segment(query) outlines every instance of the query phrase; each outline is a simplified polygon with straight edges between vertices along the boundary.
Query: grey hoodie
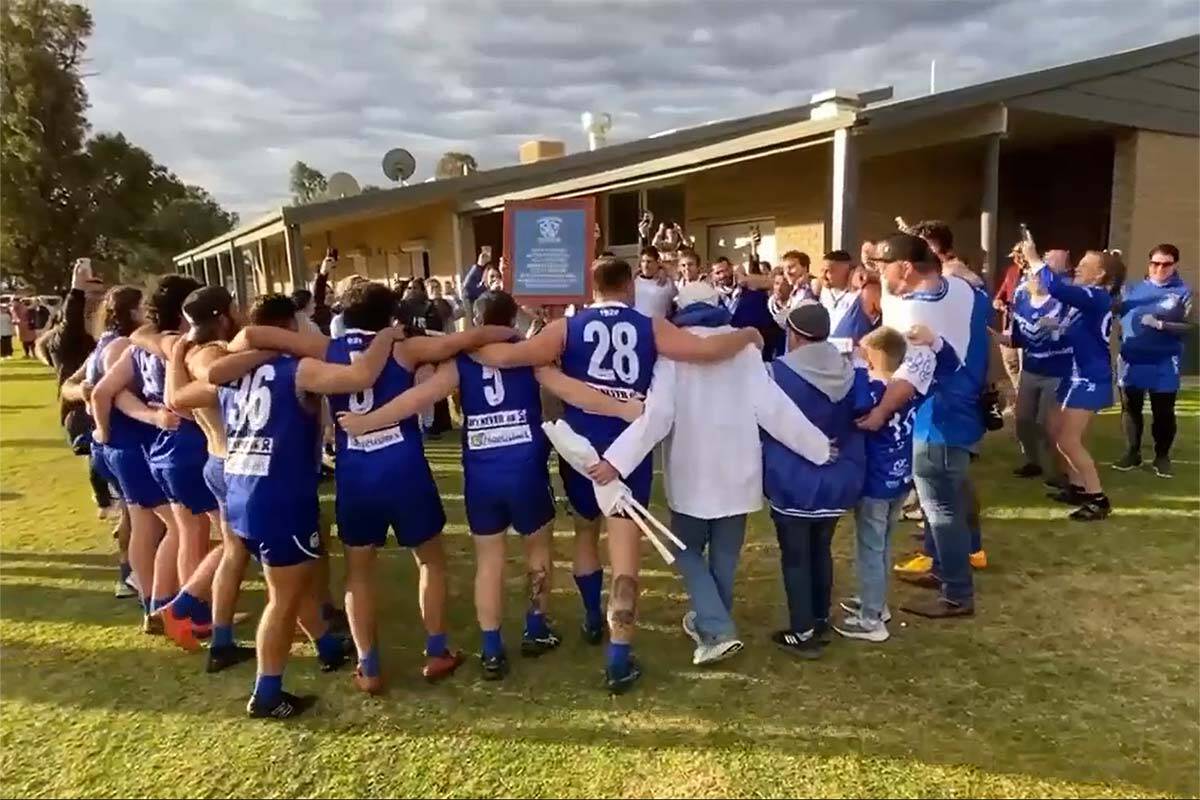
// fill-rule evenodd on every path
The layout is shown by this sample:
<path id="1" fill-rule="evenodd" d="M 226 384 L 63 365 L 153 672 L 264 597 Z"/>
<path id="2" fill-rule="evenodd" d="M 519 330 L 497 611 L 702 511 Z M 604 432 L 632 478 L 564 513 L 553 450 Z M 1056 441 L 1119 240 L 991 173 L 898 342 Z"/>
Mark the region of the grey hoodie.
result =
<path id="1" fill-rule="evenodd" d="M 813 386 L 824 394 L 834 403 L 843 399 L 853 387 L 855 376 L 855 371 L 849 359 L 827 340 L 798 346 L 790 351 L 782 357 L 783 362 Z"/>

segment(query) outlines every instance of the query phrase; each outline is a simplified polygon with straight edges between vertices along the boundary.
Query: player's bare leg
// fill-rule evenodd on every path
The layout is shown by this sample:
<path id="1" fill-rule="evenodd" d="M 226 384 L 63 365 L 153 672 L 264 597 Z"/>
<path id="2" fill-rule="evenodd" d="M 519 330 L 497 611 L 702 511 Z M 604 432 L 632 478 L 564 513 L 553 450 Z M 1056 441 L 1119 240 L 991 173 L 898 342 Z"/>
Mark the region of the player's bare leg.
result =
<path id="1" fill-rule="evenodd" d="M 345 589 L 345 606 L 350 630 L 358 655 L 358 666 L 354 678 L 355 685 L 361 690 L 373 694 L 383 690 L 377 642 L 376 591 L 376 573 L 377 551 L 376 546 L 344 546 L 346 566 Z"/>
<path id="2" fill-rule="evenodd" d="M 628 690 L 640 676 L 640 668 L 631 653 L 636 626 L 639 588 L 640 531 L 630 519 L 610 517 L 607 521 L 609 558 L 613 576 L 608 607 L 608 618 L 610 633 L 606 671 L 608 689 L 614 693 L 622 693 Z"/>
<path id="3" fill-rule="evenodd" d="M 206 671 L 213 673 L 242 662 L 254 658 L 254 648 L 239 646 L 233 638 L 233 620 L 238 596 L 250 555 L 243 540 L 231 531 L 227 523 L 219 517 L 214 524 L 221 533 L 220 559 L 213 576 L 212 585 L 212 606 L 213 626 Z"/>
<path id="4" fill-rule="evenodd" d="M 602 518 L 587 521 L 576 514 L 573 518 L 575 527 L 573 573 L 584 606 L 583 637 L 590 644 L 599 644 L 603 641 L 604 621 L 601 599 L 603 580 L 603 573 L 599 553 L 599 537 Z"/>
<path id="5" fill-rule="evenodd" d="M 129 505 L 130 525 L 129 558 L 133 576 L 140 589 L 142 606 L 145 616 L 145 628 L 147 632 L 161 631 L 157 621 L 151 622 L 152 618 L 150 614 L 153 595 L 156 553 L 163 535 L 163 524 L 152 509 L 136 505 Z"/>
<path id="6" fill-rule="evenodd" d="M 506 549 L 506 530 L 493 534 L 472 536 L 476 555 L 476 569 L 474 587 L 476 614 L 481 633 L 481 669 L 486 680 L 498 680 L 508 673 L 508 661 L 500 630 L 502 619 L 503 593 L 503 577 Z"/>
<path id="7" fill-rule="evenodd" d="M 310 697 L 295 697 L 282 692 L 282 677 L 289 655 L 298 613 L 305 596 L 312 598 L 312 586 L 315 569 L 312 561 L 284 567 L 263 566 L 267 585 L 268 601 L 261 617 L 256 636 L 256 650 L 258 669 L 254 690 L 247 709 L 250 716 L 286 718 L 295 715 L 312 705 L 315 699 Z"/>
<path id="8" fill-rule="evenodd" d="M 425 653 L 426 661 L 421 674 L 431 682 L 447 677 L 454 672 L 464 659 L 462 652 L 450 650 L 447 645 L 445 610 L 447 590 L 447 570 L 445 553 L 441 536 L 438 534 L 414 549 L 413 554 L 419 568 L 419 601 L 422 619 L 427 633 Z"/>
<path id="9" fill-rule="evenodd" d="M 554 519 L 541 528 L 523 539 L 526 558 L 529 598 L 522 641 L 522 656 L 537 656 L 557 648 L 561 643 L 561 639 L 550 627 L 547 620 L 552 570 L 552 550 Z"/>

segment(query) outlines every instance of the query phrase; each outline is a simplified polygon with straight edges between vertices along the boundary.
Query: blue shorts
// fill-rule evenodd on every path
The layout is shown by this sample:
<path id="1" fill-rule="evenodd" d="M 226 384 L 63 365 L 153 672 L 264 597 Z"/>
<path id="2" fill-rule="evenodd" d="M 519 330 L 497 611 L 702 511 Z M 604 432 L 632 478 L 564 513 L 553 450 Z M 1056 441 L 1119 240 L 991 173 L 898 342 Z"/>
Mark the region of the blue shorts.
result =
<path id="1" fill-rule="evenodd" d="M 560 474 L 568 500 L 575 515 L 587 520 L 594 520 L 601 516 L 601 511 L 597 503 L 593 483 L 589 477 L 578 473 L 560 458 Z M 653 456 L 649 456 L 623 480 L 636 500 L 644 506 L 649 506 L 653 477 Z"/>
<path id="2" fill-rule="evenodd" d="M 165 464 L 150 464 L 151 473 L 170 502 L 184 506 L 191 514 L 200 515 L 216 510 L 218 505 L 213 493 L 206 484 L 204 476 L 204 465 L 199 463 L 185 465 Z"/>
<path id="3" fill-rule="evenodd" d="M 115 479 L 122 495 L 129 504 L 151 509 L 166 505 L 169 500 L 151 473 L 144 450 L 140 446 L 116 447 L 105 446 L 103 450 L 105 462 L 109 472 Z"/>
<path id="4" fill-rule="evenodd" d="M 1118 359 L 1118 385 L 1123 388 L 1130 388 L 1153 392 L 1178 392 L 1180 388 L 1179 356 L 1172 356 L 1160 361 L 1145 363 L 1131 363 L 1122 358 Z"/>
<path id="5" fill-rule="evenodd" d="M 556 510 L 547 464 L 543 461 L 520 465 L 513 465 L 503 470 L 492 468 L 464 468 L 464 499 L 468 526 L 473 535 L 492 535 L 504 533 L 510 526 L 523 536 L 533 534 L 555 518 Z"/>
<path id="6" fill-rule="evenodd" d="M 253 539 L 246 537 L 241 537 L 253 558 L 264 565 L 272 567 L 286 567 L 293 566 L 320 558 L 323 550 L 319 532 L 315 530 L 310 534 L 274 537 L 270 539 Z"/>
<path id="7" fill-rule="evenodd" d="M 336 494 L 335 513 L 339 537 L 347 547 L 385 546 L 390 527 L 401 547 L 416 548 L 441 533 L 446 523 L 446 517 L 436 484 L 426 463 L 424 474 L 399 476 L 389 492 L 356 491 L 349 481 L 339 481 Z"/>
<path id="8" fill-rule="evenodd" d="M 315 485 L 299 487 L 287 502 L 273 502 L 269 493 L 263 492 L 262 496 L 242 491 L 227 491 L 224 508 L 230 528 L 244 540 L 251 554 L 266 565 L 283 567 L 295 565 L 321 557 L 322 549 L 319 533 L 319 502 Z"/>
<path id="9" fill-rule="evenodd" d="M 109 487 L 110 493 L 116 499 L 122 499 L 120 488 L 116 477 L 108 466 L 104 453 L 106 446 L 100 443 L 92 441 L 89 457 L 91 467 L 95 472 Z"/>
<path id="10" fill-rule="evenodd" d="M 203 468 L 203 476 L 205 484 L 214 497 L 223 514 L 225 507 L 225 500 L 227 493 L 227 487 L 224 470 L 225 459 L 210 454 Z"/>
<path id="11" fill-rule="evenodd" d="M 1099 411 L 1109 407 L 1113 404 L 1113 395 L 1111 381 L 1107 379 L 1103 381 L 1093 381 L 1081 378 L 1065 378 L 1060 382 L 1056 391 L 1057 399 L 1063 409 L 1079 409 L 1093 411 Z"/>

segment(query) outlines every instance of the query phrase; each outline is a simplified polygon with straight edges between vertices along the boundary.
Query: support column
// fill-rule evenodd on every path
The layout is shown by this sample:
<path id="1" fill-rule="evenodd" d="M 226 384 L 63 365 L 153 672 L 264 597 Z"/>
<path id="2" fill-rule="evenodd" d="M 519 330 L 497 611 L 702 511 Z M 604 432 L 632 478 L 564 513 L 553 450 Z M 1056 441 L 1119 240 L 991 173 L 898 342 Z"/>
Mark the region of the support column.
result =
<path id="1" fill-rule="evenodd" d="M 304 259 L 303 242 L 299 225 L 289 224 L 284 227 L 285 245 L 289 277 L 292 285 L 289 291 L 294 291 L 305 286 L 307 282 L 307 271 Z"/>
<path id="2" fill-rule="evenodd" d="M 271 272 L 266 259 L 264 239 L 259 238 L 256 243 L 257 263 L 257 269 L 255 277 L 256 292 L 258 288 L 257 283 L 257 273 L 261 272 L 263 279 L 262 294 L 267 294 L 272 292 Z"/>
<path id="3" fill-rule="evenodd" d="M 832 148 L 831 219 L 830 232 L 832 250 L 843 250 L 853 253 L 857 250 L 857 219 L 859 170 L 857 146 L 849 128 L 840 128 L 834 131 Z"/>
<path id="4" fill-rule="evenodd" d="M 237 304 L 243 309 L 247 308 L 249 296 L 247 290 L 244 258 L 241 252 L 231 241 L 229 245 L 229 257 L 231 265 L 231 273 L 232 285 L 231 290 Z"/>
<path id="5" fill-rule="evenodd" d="M 219 285 L 219 263 L 214 270 L 213 258 L 207 256 L 202 260 L 203 268 L 203 279 L 205 284 L 209 286 Z"/>
<path id="6" fill-rule="evenodd" d="M 982 182 L 983 187 L 980 205 L 980 248 L 982 255 L 981 271 L 985 277 L 985 283 L 990 284 L 1000 278 L 997 235 L 998 201 L 1001 134 L 991 134 L 986 138 Z"/>
<path id="7" fill-rule="evenodd" d="M 468 328 L 473 326 L 473 312 L 467 305 L 463 285 L 469 262 L 473 261 L 476 248 L 475 243 L 473 219 L 470 215 L 451 212 L 452 216 L 453 244 L 453 256 L 455 260 L 455 270 L 458 293 L 464 304 L 464 327 Z"/>

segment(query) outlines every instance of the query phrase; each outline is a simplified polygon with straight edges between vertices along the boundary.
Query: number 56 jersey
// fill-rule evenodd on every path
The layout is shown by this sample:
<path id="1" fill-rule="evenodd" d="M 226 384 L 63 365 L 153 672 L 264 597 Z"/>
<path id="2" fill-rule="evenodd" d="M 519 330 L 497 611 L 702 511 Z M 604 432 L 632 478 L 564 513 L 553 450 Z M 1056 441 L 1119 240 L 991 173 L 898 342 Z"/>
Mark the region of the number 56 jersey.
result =
<path id="1" fill-rule="evenodd" d="M 280 355 L 233 382 L 220 386 L 218 393 L 227 436 L 228 454 L 225 463 L 226 509 L 231 527 L 239 535 L 256 543 L 265 563 L 274 566 L 288 566 L 318 554 L 318 470 L 319 416 L 305 404 L 295 381 L 299 360 L 291 355 Z"/>

